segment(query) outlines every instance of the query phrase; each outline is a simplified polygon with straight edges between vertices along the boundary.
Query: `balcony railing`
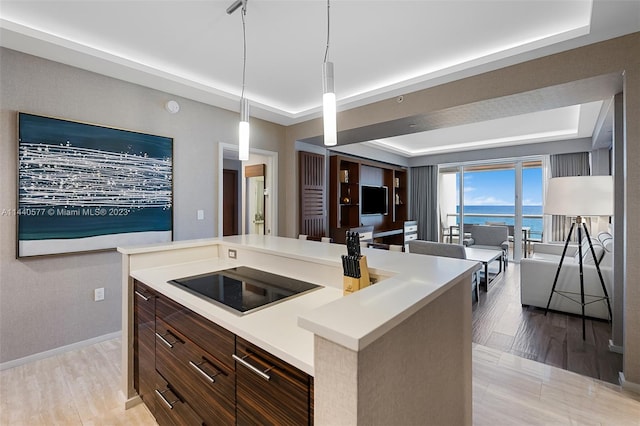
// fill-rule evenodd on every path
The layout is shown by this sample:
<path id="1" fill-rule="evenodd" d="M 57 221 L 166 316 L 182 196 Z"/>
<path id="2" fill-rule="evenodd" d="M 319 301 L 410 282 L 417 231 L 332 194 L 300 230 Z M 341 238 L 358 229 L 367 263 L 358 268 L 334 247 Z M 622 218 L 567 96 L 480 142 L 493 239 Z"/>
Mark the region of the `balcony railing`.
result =
<path id="1" fill-rule="evenodd" d="M 464 213 L 464 224 L 495 224 L 502 223 L 506 225 L 515 225 L 515 215 L 511 214 L 470 213 Z M 542 241 L 543 225 L 543 215 L 523 214 L 523 229 L 528 230 L 528 237 L 529 241 Z M 459 225 L 458 221 L 459 215 L 454 213 L 449 213 L 447 216 L 447 224 L 455 225 L 455 226 Z"/>

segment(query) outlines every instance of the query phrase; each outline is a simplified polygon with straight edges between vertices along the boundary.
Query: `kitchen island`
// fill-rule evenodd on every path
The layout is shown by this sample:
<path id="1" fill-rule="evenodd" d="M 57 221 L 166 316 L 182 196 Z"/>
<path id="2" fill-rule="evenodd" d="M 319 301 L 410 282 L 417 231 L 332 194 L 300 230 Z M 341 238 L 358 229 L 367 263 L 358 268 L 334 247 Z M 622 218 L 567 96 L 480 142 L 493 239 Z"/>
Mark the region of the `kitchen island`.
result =
<path id="1" fill-rule="evenodd" d="M 247 235 L 215 239 L 184 241 L 156 245 L 119 248 L 123 256 L 123 387 L 128 407 L 140 402 L 134 381 L 134 287 L 139 283 L 223 329 L 239 341 L 253 345 L 312 378 L 311 415 L 316 424 L 423 424 L 426 423 L 471 425 L 471 274 L 480 267 L 476 262 L 371 249 L 363 249 L 375 284 L 348 296 L 343 296 L 341 255 L 346 253 L 346 246 L 278 237 Z M 176 279 L 230 268 L 244 266 L 316 284 L 320 288 L 240 316 L 167 282 Z M 243 368 L 232 364 L 230 370 Z"/>

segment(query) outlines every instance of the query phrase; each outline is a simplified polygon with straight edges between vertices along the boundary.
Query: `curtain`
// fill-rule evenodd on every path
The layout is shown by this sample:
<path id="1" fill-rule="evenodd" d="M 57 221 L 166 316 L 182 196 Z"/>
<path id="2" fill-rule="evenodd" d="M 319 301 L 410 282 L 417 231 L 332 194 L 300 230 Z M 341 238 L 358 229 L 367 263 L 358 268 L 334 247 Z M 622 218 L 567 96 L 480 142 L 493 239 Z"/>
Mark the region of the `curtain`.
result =
<path id="1" fill-rule="evenodd" d="M 590 175 L 590 160 L 588 151 L 580 153 L 560 154 L 550 156 L 550 167 L 551 177 L 582 176 L 586 176 Z M 571 219 L 564 216 L 553 215 L 552 218 L 552 232 L 551 241 L 566 241 L 567 236 L 571 225 Z M 590 222 L 586 220 L 588 226 Z M 576 237 L 577 233 L 572 237 Z"/>
<path id="2" fill-rule="evenodd" d="M 438 241 L 439 233 L 439 229 L 437 207 L 437 166 L 423 166 L 411 168 L 410 204 L 411 208 L 411 218 L 417 221 L 418 231 L 418 239 L 432 241 Z"/>

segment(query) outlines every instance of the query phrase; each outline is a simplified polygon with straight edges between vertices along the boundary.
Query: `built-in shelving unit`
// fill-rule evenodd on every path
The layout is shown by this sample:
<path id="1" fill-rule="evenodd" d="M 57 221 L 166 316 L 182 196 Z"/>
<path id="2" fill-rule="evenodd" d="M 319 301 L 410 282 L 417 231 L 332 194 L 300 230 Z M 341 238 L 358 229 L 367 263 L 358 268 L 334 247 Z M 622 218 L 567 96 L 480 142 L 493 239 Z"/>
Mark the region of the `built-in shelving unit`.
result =
<path id="1" fill-rule="evenodd" d="M 402 243 L 402 235 L 403 223 L 407 218 L 407 169 L 383 163 L 339 155 L 330 157 L 329 201 L 329 224 L 331 237 L 337 242 L 344 242 L 345 233 L 348 229 L 363 226 L 374 226 L 374 232 L 385 234 L 383 242 L 392 243 Z M 362 214 L 361 194 L 363 185 L 387 187 L 387 214 Z M 393 230 L 399 230 L 397 234 L 393 234 Z"/>

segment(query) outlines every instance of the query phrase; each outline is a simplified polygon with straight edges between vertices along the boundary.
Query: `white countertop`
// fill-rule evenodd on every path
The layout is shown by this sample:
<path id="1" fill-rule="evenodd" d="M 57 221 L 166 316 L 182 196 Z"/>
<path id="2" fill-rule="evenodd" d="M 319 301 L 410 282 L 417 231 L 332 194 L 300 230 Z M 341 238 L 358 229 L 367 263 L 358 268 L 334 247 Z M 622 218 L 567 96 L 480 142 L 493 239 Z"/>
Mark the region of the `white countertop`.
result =
<path id="1" fill-rule="evenodd" d="M 166 282 L 169 280 L 242 265 L 253 266 L 249 263 L 218 258 L 189 262 L 182 262 L 165 266 L 131 271 L 133 277 L 225 328 L 261 347 L 309 374 L 313 375 L 313 333 L 356 351 L 361 350 L 444 292 L 461 276 L 479 268 L 478 262 L 364 248 L 362 254 L 367 256 L 368 264 L 372 273 L 391 277 L 343 298 L 341 278 L 334 282 L 319 282 L 314 275 L 314 265 L 342 269 L 340 254 L 346 254 L 346 246 L 287 238 L 247 235 L 206 240 L 197 240 L 147 246 L 119 248 L 119 252 L 128 255 L 165 251 L 176 249 L 221 245 L 282 257 L 296 267 L 297 275 L 306 274 L 308 281 L 326 286 L 242 316 L 232 313 Z"/>

